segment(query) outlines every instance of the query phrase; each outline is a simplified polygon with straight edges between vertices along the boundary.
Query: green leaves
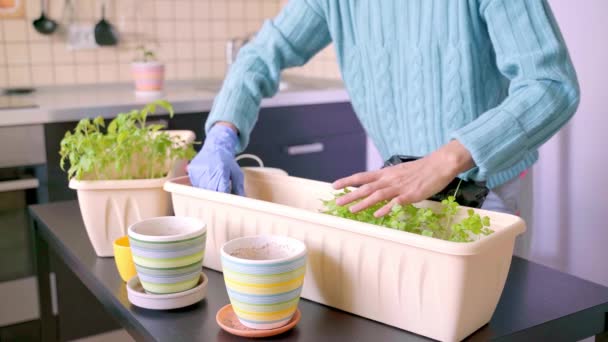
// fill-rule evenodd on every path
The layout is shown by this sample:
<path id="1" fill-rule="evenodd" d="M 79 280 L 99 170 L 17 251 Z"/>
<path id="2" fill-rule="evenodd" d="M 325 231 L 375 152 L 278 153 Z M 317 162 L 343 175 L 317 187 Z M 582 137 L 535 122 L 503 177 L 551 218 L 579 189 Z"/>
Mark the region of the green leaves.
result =
<path id="1" fill-rule="evenodd" d="M 172 118 L 174 112 L 170 102 L 159 100 L 149 104 L 140 110 L 133 110 L 127 113 L 120 113 L 108 124 L 105 132 L 106 123 L 102 117 L 97 117 L 93 120 L 87 119 L 81 119 L 72 132 L 67 131 L 60 144 L 60 166 L 65 172 L 66 162 L 71 166 L 67 169 L 68 178 L 83 179 L 140 179 L 165 177 L 175 160 L 193 158 L 195 154 L 192 143 L 188 143 L 179 137 L 172 137 L 166 132 L 161 131 L 163 125 L 146 125 L 147 115 L 155 113 L 157 106 L 166 110 Z"/>
<path id="2" fill-rule="evenodd" d="M 453 224 L 460 211 L 453 195 L 442 201 L 441 209 L 437 212 L 429 208 L 418 208 L 413 205 L 395 205 L 386 216 L 379 218 L 374 217 L 373 213 L 389 202 L 384 201 L 357 213 L 351 213 L 349 207 L 359 201 L 354 202 L 347 206 L 340 206 L 336 205 L 336 199 L 350 192 L 346 190 L 335 194 L 332 200 L 323 201 L 325 210 L 321 212 L 331 215 L 408 232 L 455 242 L 469 242 L 483 235 L 489 235 L 494 231 L 490 229 L 490 217 L 482 217 L 473 210 L 469 209 L 466 217 Z"/>

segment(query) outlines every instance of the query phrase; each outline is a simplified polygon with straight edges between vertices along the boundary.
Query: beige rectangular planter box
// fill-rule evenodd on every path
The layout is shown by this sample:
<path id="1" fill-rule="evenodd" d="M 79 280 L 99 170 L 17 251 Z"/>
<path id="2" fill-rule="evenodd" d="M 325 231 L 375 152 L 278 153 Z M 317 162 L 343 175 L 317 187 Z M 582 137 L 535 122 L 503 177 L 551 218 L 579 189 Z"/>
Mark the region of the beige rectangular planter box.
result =
<path id="1" fill-rule="evenodd" d="M 490 216 L 495 233 L 471 243 L 450 242 L 330 216 L 318 212 L 322 205 L 320 199 L 327 199 L 333 191 L 330 184 L 277 174 L 254 172 L 250 169 L 246 174 L 246 191 L 250 199 L 191 187 L 187 177 L 174 179 L 165 184 L 165 189 L 171 193 L 176 216 L 196 216 L 208 223 L 208 236 L 204 266 L 221 271 L 220 250 L 222 243 L 238 237 L 265 233 L 291 236 L 305 242 L 309 250 L 309 261 L 302 294 L 304 298 L 435 339 L 445 341 L 461 340 L 488 322 L 492 315 L 502 292 L 511 261 L 515 238 L 525 230 L 525 224 L 519 217 L 498 213 L 479 210 L 482 214 Z M 418 205 L 433 206 L 438 203 L 426 201 Z"/>
<path id="2" fill-rule="evenodd" d="M 163 186 L 167 179 L 185 175 L 185 169 L 186 161 L 180 160 L 171 165 L 167 165 L 167 169 L 171 170 L 166 178 L 126 180 L 70 180 L 69 188 L 76 190 L 81 213 L 89 238 L 97 255 L 101 257 L 113 257 L 113 241 L 118 238 L 127 234 L 127 229 L 131 224 L 147 218 L 171 215 L 172 210 L 170 194 L 163 190 Z M 195 136 L 192 131 L 166 131 L 171 135 L 178 135 L 188 142 L 194 141 Z"/>

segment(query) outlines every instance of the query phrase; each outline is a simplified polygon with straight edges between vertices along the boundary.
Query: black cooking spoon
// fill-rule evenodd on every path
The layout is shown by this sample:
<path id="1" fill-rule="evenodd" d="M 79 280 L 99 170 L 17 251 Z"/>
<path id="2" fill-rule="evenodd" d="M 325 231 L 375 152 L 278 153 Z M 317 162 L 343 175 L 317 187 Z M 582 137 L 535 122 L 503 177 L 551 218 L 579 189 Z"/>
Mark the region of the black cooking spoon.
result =
<path id="1" fill-rule="evenodd" d="M 41 0 L 41 14 L 39 18 L 33 21 L 33 25 L 37 32 L 41 33 L 46 35 L 51 34 L 57 29 L 57 23 L 51 19 L 47 18 L 45 14 L 45 5 L 44 0 Z"/>
<path id="2" fill-rule="evenodd" d="M 100 21 L 96 25 L 94 30 L 96 43 L 101 46 L 107 46 L 116 45 L 118 41 L 117 34 L 113 26 L 109 22 L 105 20 L 105 1 L 102 5 L 102 17 Z"/>

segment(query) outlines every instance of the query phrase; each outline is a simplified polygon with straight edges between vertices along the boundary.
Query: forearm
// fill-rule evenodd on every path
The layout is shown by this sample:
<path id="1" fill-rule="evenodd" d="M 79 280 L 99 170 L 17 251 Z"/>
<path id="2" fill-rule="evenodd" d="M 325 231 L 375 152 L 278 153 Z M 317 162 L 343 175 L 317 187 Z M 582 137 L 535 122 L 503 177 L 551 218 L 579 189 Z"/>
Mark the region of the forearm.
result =
<path id="1" fill-rule="evenodd" d="M 226 121 L 219 121 L 215 123 L 215 125 L 219 125 L 228 127 L 234 131 L 234 132 L 238 134 L 239 132 L 237 128 L 233 123 Z"/>
<path id="2" fill-rule="evenodd" d="M 481 0 L 480 11 L 487 24 L 488 30 L 496 55 L 496 64 L 500 72 L 510 81 L 509 94 L 498 106 L 491 108 L 468 124 L 450 133 L 450 138 L 457 140 L 467 148 L 476 164 L 474 169 L 466 176 L 472 179 L 481 181 L 510 167 L 522 160 L 557 132 L 574 115 L 579 99 L 579 89 L 575 73 L 566 48 L 546 0 Z"/>
<path id="3" fill-rule="evenodd" d="M 441 164 L 445 166 L 445 172 L 452 178 L 473 168 L 475 165 L 471 154 L 464 145 L 457 140 L 451 140 L 450 142 L 444 145 L 433 153 L 435 158 L 441 159 Z"/>
<path id="4" fill-rule="evenodd" d="M 283 9 L 277 17 L 266 22 L 253 40 L 241 49 L 235 62 L 231 67 L 220 92 L 216 98 L 205 128 L 206 132 L 215 124 L 219 122 L 230 122 L 239 134 L 239 150 L 243 150 L 247 146 L 250 133 L 256 121 L 259 108 L 262 98 L 270 97 L 277 93 L 280 80 L 281 71 L 286 68 L 304 64 L 315 54 L 329 43 L 331 38 L 324 18 L 310 7 L 306 0 L 292 0 Z"/>

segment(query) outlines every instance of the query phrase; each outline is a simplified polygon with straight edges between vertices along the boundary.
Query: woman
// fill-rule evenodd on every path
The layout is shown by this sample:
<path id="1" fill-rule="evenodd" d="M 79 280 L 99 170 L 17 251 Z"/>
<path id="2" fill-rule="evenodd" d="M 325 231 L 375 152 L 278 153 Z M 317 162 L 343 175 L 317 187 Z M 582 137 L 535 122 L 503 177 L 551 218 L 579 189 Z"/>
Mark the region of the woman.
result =
<path id="1" fill-rule="evenodd" d="M 233 156 L 244 149 L 256 120 L 261 97 L 269 97 L 277 93 L 281 69 L 305 64 L 312 56 L 333 41 L 345 84 L 359 119 L 385 159 L 398 154 L 425 156 L 419 160 L 347 177 L 334 182 L 335 189 L 358 185 L 358 190 L 340 198 L 341 206 L 362 198 L 351 210 L 357 212 L 383 200 L 389 200 L 388 204 L 376 212 L 376 217 L 386 214 L 394 204 L 413 203 L 427 198 L 440 191 L 455 177 L 484 182 L 491 191 L 483 208 L 515 213 L 518 194 L 518 176 L 538 159 L 538 147 L 550 138 L 571 118 L 579 102 L 578 82 L 565 45 L 547 2 L 540 0 L 291 0 L 274 20 L 267 21 L 253 42 L 243 48 L 232 66 L 206 123 L 207 138 L 201 151 L 189 166 L 189 175 L 194 186 L 227 192 L 231 182 L 235 193 L 243 194 L 243 177 Z"/>

